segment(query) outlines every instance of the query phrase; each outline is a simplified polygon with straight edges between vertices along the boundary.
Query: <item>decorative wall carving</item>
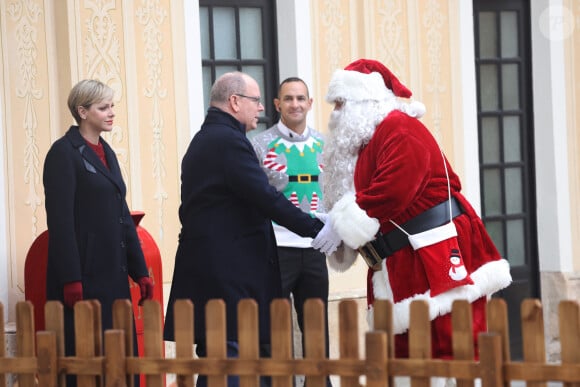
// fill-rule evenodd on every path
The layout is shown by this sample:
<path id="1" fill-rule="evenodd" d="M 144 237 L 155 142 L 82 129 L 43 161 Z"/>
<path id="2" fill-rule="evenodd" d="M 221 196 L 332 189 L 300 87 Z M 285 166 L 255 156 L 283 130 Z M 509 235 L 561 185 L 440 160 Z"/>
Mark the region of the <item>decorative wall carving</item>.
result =
<path id="1" fill-rule="evenodd" d="M 442 72 L 442 54 L 443 36 L 446 19 L 437 0 L 429 0 L 426 4 L 422 21 L 427 33 L 425 34 L 427 45 L 428 80 L 426 83 L 426 88 L 427 92 L 432 94 L 432 98 L 429 99 L 430 103 L 430 116 L 432 124 L 431 129 L 436 137 L 441 143 L 442 133 L 441 134 L 442 122 L 444 115 L 450 116 L 453 112 L 443 111 L 442 102 L 449 87 L 450 79 L 444 79 Z"/>
<path id="2" fill-rule="evenodd" d="M 43 96 L 43 91 L 37 84 L 37 66 L 36 62 L 38 51 L 37 44 L 38 24 L 42 14 L 42 8 L 32 0 L 22 0 L 9 3 L 7 13 L 16 25 L 16 59 L 18 71 L 18 77 L 16 81 L 16 97 L 22 99 L 24 104 L 23 115 L 20 119 L 25 136 L 24 153 L 24 184 L 28 186 L 28 193 L 23 199 L 25 203 L 31 210 L 31 222 L 32 240 L 38 235 L 38 224 L 37 211 L 42 210 L 42 187 L 40 179 L 41 174 L 39 156 L 39 149 L 36 140 L 38 125 L 37 113 L 34 102 L 40 100 Z M 13 121 L 18 122 L 16 116 Z"/>
<path id="3" fill-rule="evenodd" d="M 378 50 L 381 54 L 380 60 L 404 82 L 407 77 L 405 76 L 408 59 L 408 51 L 405 45 L 404 29 L 406 22 L 402 17 L 403 15 L 401 0 L 386 0 L 379 3 L 377 17 L 379 26 L 378 31 L 378 44 L 380 49 Z"/>
<path id="4" fill-rule="evenodd" d="M 343 68 L 345 64 L 343 64 L 341 54 L 344 43 L 342 37 L 344 34 L 344 25 L 346 16 L 344 14 L 339 3 L 331 0 L 325 0 L 321 16 L 322 24 L 324 29 L 325 55 L 329 61 L 323 61 L 323 63 L 328 63 L 328 69 L 334 69 Z"/>
<path id="5" fill-rule="evenodd" d="M 166 171 L 165 166 L 166 155 L 163 135 L 165 128 L 164 114 L 161 101 L 167 97 L 167 89 L 162 83 L 162 61 L 164 57 L 162 49 L 165 40 L 160 27 L 167 19 L 168 12 L 160 4 L 159 0 L 144 0 L 137 11 L 137 20 L 144 28 L 145 64 L 146 62 L 147 86 L 144 91 L 144 95 L 152 100 L 152 110 L 150 114 L 150 123 L 153 141 L 151 145 L 151 154 L 153 163 L 154 199 L 157 203 L 157 213 L 160 237 L 163 238 L 163 222 L 165 206 L 168 196 L 165 186 Z M 165 47 L 172 47 L 169 43 Z"/>
<path id="6" fill-rule="evenodd" d="M 83 0 L 84 9 L 89 11 L 89 16 L 85 21 L 86 30 L 83 42 L 84 70 L 87 78 L 98 79 L 113 88 L 115 92 L 115 103 L 123 100 L 124 92 L 122 78 L 120 41 L 118 37 L 119 29 L 112 16 L 113 12 L 118 12 L 115 0 Z M 116 124 L 111 132 L 102 136 L 110 143 L 118 158 L 122 174 L 127 183 L 130 176 L 128 169 L 128 150 L 125 146 L 126 130 Z"/>

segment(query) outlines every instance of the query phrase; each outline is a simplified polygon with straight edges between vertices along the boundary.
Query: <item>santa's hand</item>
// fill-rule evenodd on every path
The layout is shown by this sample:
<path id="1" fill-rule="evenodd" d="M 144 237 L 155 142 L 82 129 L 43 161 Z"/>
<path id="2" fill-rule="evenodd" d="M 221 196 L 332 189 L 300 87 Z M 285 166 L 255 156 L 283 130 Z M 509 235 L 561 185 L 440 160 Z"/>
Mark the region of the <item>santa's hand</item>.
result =
<path id="1" fill-rule="evenodd" d="M 312 247 L 318 250 L 326 255 L 329 255 L 336 251 L 338 247 L 342 242 L 340 237 L 333 227 L 332 222 L 330 218 L 324 220 L 326 221 L 324 226 L 313 240 L 311 244 Z"/>

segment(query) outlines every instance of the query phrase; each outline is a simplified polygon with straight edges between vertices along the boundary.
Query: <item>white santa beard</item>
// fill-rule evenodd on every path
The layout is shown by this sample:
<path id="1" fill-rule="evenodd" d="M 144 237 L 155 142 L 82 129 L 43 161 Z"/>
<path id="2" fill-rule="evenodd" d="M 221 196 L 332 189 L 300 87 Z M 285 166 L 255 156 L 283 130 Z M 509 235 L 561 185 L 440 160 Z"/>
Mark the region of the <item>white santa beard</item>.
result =
<path id="1" fill-rule="evenodd" d="M 321 178 L 321 186 L 324 193 L 324 203 L 326 209 L 331 210 L 335 203 L 348 192 L 354 192 L 354 170 L 360 149 L 370 141 L 376 127 L 393 108 L 393 104 L 383 101 L 347 101 L 342 108 L 331 113 L 329 124 L 329 133 L 326 138 L 323 153 L 324 174 Z"/>

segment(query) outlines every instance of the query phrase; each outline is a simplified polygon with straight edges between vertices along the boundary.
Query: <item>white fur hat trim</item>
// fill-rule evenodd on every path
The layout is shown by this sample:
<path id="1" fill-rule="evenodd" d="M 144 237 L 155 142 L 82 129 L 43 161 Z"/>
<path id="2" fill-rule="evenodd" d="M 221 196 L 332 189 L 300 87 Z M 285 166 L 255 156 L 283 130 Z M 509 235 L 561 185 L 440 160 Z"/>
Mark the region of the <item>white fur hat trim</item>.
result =
<path id="1" fill-rule="evenodd" d="M 395 98 L 394 94 L 385 85 L 382 75 L 377 72 L 366 74 L 357 71 L 341 70 L 336 70 L 333 75 L 330 82 L 326 98 L 328 102 L 332 103 L 337 100 L 358 101 L 371 100 L 380 101 Z"/>
<path id="2" fill-rule="evenodd" d="M 395 109 L 403 112 L 411 117 L 420 118 L 425 114 L 426 108 L 424 104 L 418 101 L 413 101 L 406 103 L 399 101 L 393 92 L 385 86 L 383 78 L 381 74 L 377 72 L 372 72 L 368 74 L 355 71 L 343 70 L 336 70 L 330 82 L 328 91 L 326 97 L 327 102 L 332 103 L 338 100 L 351 101 L 386 101 L 395 102 Z"/>

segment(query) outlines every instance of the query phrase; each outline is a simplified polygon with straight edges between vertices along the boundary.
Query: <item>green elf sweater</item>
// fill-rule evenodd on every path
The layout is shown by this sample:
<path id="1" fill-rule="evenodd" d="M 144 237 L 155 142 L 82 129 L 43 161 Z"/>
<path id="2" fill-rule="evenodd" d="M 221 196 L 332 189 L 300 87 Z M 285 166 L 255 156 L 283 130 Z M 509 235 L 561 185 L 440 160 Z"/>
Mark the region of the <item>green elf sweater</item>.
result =
<path id="1" fill-rule="evenodd" d="M 322 135 L 314 129 L 307 127 L 302 135 L 293 132 L 283 124 L 279 123 L 253 137 L 251 141 L 263 169 L 268 177 L 270 184 L 283 193 L 293 203 L 305 212 L 324 212 L 322 201 L 322 194 L 319 182 L 322 171 L 322 152 L 323 142 Z M 288 247 L 297 247 L 301 248 L 310 247 L 311 239 L 298 236 L 285 228 L 274 223 L 274 228 L 278 245 Z"/>

